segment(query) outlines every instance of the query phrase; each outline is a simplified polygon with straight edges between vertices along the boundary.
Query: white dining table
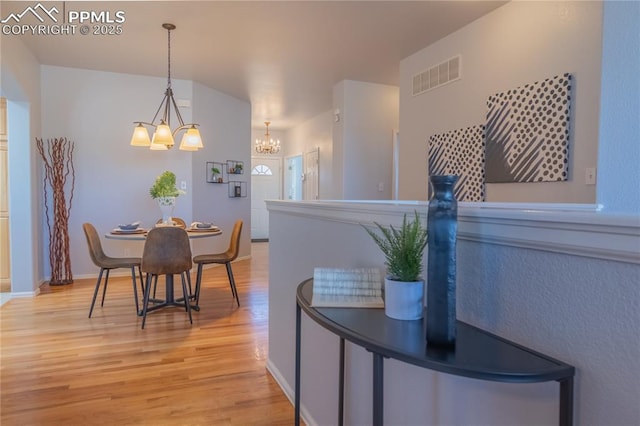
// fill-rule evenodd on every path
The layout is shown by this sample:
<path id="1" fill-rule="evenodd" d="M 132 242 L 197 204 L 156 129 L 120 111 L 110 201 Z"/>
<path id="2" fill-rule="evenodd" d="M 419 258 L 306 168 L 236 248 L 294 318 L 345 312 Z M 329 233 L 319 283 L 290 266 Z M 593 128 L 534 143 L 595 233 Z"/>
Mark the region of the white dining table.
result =
<path id="1" fill-rule="evenodd" d="M 149 230 L 143 228 L 135 231 L 120 231 L 115 229 L 105 234 L 105 238 L 119 240 L 140 241 L 144 241 Z M 185 229 L 190 240 L 194 239 L 210 237 L 221 235 L 222 231 L 218 228 L 212 229 L 206 229 L 188 228 Z"/>
<path id="2" fill-rule="evenodd" d="M 175 299 L 174 292 L 174 279 L 173 274 L 165 274 L 165 299 L 149 299 L 155 304 L 146 310 L 149 312 L 166 307 L 175 306 L 184 307 L 184 303 L 183 299 Z M 134 231 L 121 231 L 116 228 L 104 235 L 106 239 L 136 241 L 145 241 L 149 229 L 140 228 Z M 190 240 L 218 236 L 223 232 L 217 227 L 213 229 L 189 228 L 185 229 Z M 193 304 L 190 308 L 199 311 L 199 306 Z M 142 312 L 138 312 L 138 315 L 142 315 Z"/>

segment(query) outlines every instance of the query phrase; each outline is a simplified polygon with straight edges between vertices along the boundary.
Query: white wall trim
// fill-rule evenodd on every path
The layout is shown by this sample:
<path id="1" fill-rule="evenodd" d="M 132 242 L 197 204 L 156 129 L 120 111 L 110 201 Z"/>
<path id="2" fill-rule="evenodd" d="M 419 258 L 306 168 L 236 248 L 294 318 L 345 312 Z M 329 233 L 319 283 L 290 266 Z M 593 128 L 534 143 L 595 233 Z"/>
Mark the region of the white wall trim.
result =
<path id="1" fill-rule="evenodd" d="M 267 370 L 278 384 L 292 404 L 294 406 L 294 394 L 293 390 L 289 385 L 277 367 L 273 363 L 271 359 L 268 359 L 266 365 Z M 300 415 L 305 424 L 309 426 L 317 426 L 318 424 L 313 419 L 310 415 L 308 411 L 305 407 L 303 402 L 301 400 Z"/>
<path id="2" fill-rule="evenodd" d="M 470 203 L 460 202 L 458 212 L 458 239 L 603 259 L 640 264 L 640 217 L 605 213 L 599 205 L 527 203 Z M 416 201 L 303 201 L 271 200 L 266 202 L 269 210 L 288 214 L 352 224 L 357 223 L 368 225 L 378 222 L 384 224 L 400 224 L 405 213 L 412 214 L 414 210 L 426 221 L 428 203 Z"/>
<path id="3" fill-rule="evenodd" d="M 35 291 L 23 292 L 16 292 L 4 293 L 6 296 L 3 297 L 3 303 L 9 300 L 19 298 L 30 298 L 35 297 L 41 293 L 40 288 L 39 287 L 34 290 Z"/>

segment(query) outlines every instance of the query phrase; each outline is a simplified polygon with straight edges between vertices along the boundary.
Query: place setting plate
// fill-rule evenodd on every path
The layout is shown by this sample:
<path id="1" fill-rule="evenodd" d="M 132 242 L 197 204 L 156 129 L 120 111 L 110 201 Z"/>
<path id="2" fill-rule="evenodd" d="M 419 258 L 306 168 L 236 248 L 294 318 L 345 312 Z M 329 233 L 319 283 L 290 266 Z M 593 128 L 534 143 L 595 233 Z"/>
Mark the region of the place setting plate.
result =
<path id="1" fill-rule="evenodd" d="M 148 231 L 147 230 L 143 228 L 129 229 L 115 228 L 110 232 L 113 234 L 143 234 Z"/>
<path id="2" fill-rule="evenodd" d="M 193 222 L 187 231 L 192 232 L 218 232 L 220 231 L 219 227 L 216 226 L 210 223 Z"/>
<path id="3" fill-rule="evenodd" d="M 113 234 L 141 234 L 146 232 L 146 229 L 139 226 L 140 221 L 128 224 L 123 224 L 119 225 L 110 232 Z"/>

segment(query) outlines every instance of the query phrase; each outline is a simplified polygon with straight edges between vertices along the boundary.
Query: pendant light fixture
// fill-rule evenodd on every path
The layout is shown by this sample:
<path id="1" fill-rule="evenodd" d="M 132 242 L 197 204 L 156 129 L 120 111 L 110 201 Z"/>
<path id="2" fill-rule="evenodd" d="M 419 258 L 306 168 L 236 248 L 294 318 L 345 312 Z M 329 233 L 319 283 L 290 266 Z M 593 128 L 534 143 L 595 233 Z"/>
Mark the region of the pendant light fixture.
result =
<path id="1" fill-rule="evenodd" d="M 266 129 L 265 139 L 261 140 L 257 138 L 255 148 L 257 153 L 264 154 L 277 154 L 280 150 L 280 141 L 271 139 L 269 132 L 269 125 L 272 124 L 268 121 L 265 121 Z"/>
<path id="2" fill-rule="evenodd" d="M 167 30 L 168 40 L 168 71 L 167 86 L 164 97 L 151 122 L 138 121 L 134 122 L 136 124 L 130 145 L 148 147 L 152 150 L 167 150 L 174 146 L 174 138 L 179 131 L 186 129 L 179 146 L 179 150 L 191 151 L 195 151 L 203 147 L 202 140 L 198 128 L 199 124 L 193 123 L 185 124 L 182 118 L 173 94 L 171 86 L 171 31 L 177 27 L 173 24 L 165 23 L 161 26 Z M 170 123 L 172 108 L 178 120 L 179 126 L 172 131 L 170 127 Z M 149 137 L 149 133 L 146 126 L 155 128 L 152 138 Z M 159 122 L 155 122 L 159 118 Z M 162 110 L 162 115 L 159 116 Z"/>

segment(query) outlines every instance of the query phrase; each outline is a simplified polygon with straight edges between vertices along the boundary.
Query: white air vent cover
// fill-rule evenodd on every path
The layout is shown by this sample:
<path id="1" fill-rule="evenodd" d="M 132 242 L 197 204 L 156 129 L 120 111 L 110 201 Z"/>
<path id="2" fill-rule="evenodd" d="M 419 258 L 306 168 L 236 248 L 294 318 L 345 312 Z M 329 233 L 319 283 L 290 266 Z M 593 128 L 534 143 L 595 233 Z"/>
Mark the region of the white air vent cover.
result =
<path id="1" fill-rule="evenodd" d="M 412 94 L 415 96 L 446 84 L 461 79 L 461 56 L 459 55 L 434 66 L 424 71 L 413 76 L 413 85 Z"/>

